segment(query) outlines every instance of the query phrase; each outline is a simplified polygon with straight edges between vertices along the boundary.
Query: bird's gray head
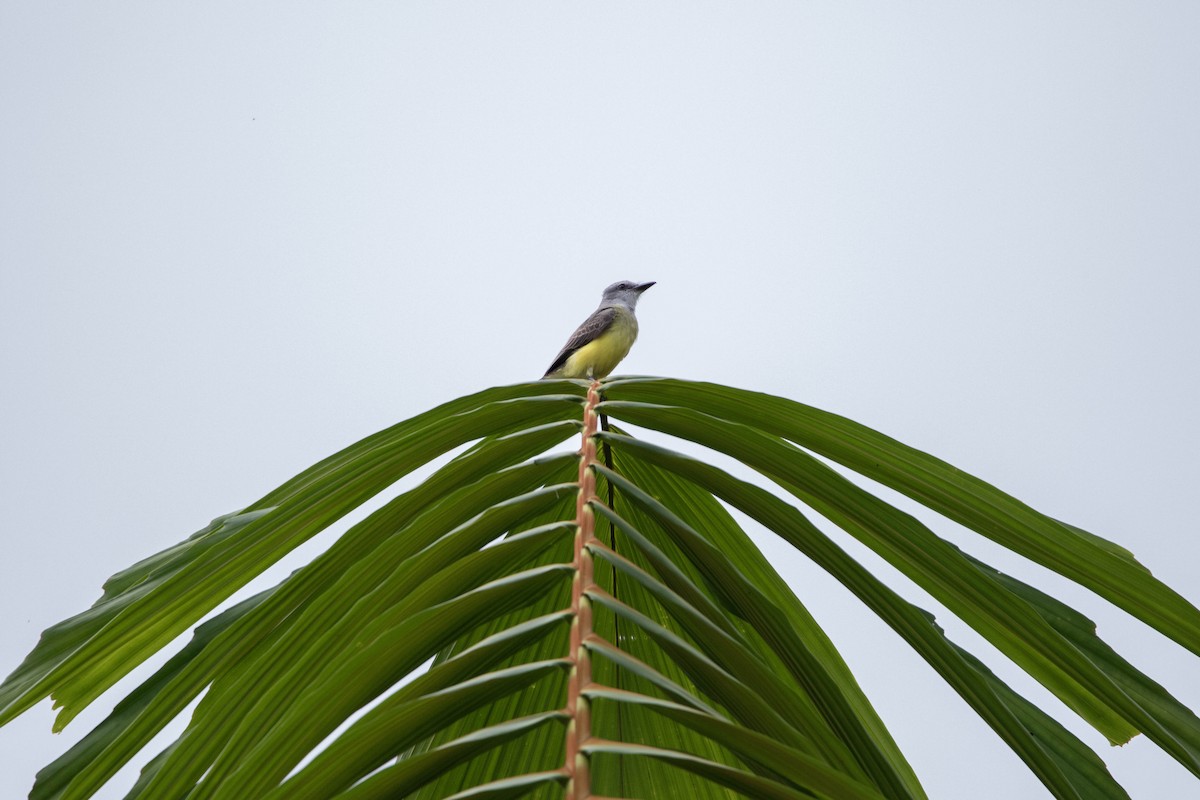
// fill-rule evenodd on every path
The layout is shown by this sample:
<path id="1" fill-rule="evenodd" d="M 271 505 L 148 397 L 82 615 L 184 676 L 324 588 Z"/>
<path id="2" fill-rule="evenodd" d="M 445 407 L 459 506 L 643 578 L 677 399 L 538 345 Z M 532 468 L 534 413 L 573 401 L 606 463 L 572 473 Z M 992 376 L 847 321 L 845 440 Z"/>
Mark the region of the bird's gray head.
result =
<path id="1" fill-rule="evenodd" d="M 630 309 L 634 309 L 641 294 L 656 283 L 655 282 L 637 283 L 629 281 L 620 281 L 607 287 L 602 295 L 601 307 L 621 305 Z"/>

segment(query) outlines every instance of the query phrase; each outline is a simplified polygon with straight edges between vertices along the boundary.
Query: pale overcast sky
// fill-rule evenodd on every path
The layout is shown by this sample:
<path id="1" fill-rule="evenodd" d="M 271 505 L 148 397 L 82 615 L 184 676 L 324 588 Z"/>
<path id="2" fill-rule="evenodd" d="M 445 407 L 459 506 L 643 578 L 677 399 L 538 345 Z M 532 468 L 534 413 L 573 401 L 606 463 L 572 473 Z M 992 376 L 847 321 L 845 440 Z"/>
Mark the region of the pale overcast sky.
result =
<path id="1" fill-rule="evenodd" d="M 254 499 L 319 458 L 375 430 L 474 389 L 537 377 L 612 280 L 658 280 L 639 307 L 643 336 L 619 371 L 710 380 L 782 394 L 859 420 L 980 475 L 1043 510 L 1128 546 L 1155 574 L 1200 604 L 1200 557 L 1195 510 L 1200 482 L 1197 358 L 1200 294 L 1200 3 L 923 3 L 50 3 L 9 0 L 0 7 L 0 494 L 4 515 L 0 589 L 0 675 L 12 670 L 46 627 L 92 603 L 107 576 Z M 949 688 L 841 589 L 783 546 L 768 544 L 773 559 L 840 646 L 934 798 L 1042 798 L 1048 794 Z M 1053 591 L 1099 620 L 1101 634 L 1193 708 L 1200 708 L 1200 661 L 1091 596 L 945 523 L 936 529 L 974 553 Z M 1199 782 L 1144 740 L 1113 750 L 902 579 L 892 583 L 1095 747 L 1136 799 L 1198 796 Z M 0 731 L 0 798 L 25 796 L 35 772 L 91 728 L 124 692 L 106 695 L 57 737 L 48 701 Z M 102 797 L 120 798 L 136 774 L 127 769 Z"/>

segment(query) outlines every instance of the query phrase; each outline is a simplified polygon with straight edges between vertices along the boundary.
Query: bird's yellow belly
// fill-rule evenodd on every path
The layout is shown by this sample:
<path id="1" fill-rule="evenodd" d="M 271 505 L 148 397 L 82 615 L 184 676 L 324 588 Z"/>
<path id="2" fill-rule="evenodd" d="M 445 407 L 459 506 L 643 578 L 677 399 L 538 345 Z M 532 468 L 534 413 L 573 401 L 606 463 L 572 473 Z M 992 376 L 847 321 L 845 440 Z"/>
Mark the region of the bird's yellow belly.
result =
<path id="1" fill-rule="evenodd" d="M 561 371 L 562 377 L 573 378 L 587 378 L 605 378 L 628 353 L 637 337 L 637 323 L 626 314 L 619 314 L 610 327 L 604 333 L 569 356 Z"/>

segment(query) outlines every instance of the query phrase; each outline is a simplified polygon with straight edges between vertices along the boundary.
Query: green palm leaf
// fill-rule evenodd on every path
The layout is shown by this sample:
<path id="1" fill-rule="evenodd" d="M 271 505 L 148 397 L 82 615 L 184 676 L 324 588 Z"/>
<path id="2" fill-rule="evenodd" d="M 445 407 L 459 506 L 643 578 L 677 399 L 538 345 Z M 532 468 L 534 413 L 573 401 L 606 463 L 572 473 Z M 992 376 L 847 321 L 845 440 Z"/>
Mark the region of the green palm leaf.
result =
<path id="1" fill-rule="evenodd" d="M 52 628 L 0 688 L 0 724 L 50 695 L 62 709 L 55 727 L 63 726 L 128 672 L 191 627 L 193 637 L 75 746 L 38 774 L 32 798 L 89 798 L 125 764 L 144 760 L 132 798 L 422 798 L 583 797 L 924 798 L 921 784 L 833 644 L 838 631 L 823 631 L 726 508 L 735 508 L 830 573 L 898 634 L 1005 741 L 1056 798 L 1126 798 L 1095 753 L 947 636 L 933 619 L 850 557 L 807 517 L 817 513 L 874 550 L 1115 743 L 1140 733 L 1200 776 L 1200 720 L 1100 639 L 1091 620 L 1021 580 L 998 572 L 825 464 L 819 456 L 904 493 L 938 513 L 1076 581 L 1199 654 L 1200 612 L 1112 543 L 1040 514 L 981 480 L 849 420 L 781 398 L 709 384 L 637 377 L 593 385 L 566 381 L 517 384 L 455 400 L 357 443 L 307 470 L 260 500 L 111 578 L 95 606 Z M 347 528 L 327 550 L 274 587 L 218 608 L 279 558 L 418 468 L 462 445 L 470 445 L 422 481 Z M 599 415 L 721 452 L 763 475 L 766 483 L 750 483 L 698 458 L 599 421 Z M 151 740 L 201 696 L 186 729 L 158 755 L 144 753 Z"/>

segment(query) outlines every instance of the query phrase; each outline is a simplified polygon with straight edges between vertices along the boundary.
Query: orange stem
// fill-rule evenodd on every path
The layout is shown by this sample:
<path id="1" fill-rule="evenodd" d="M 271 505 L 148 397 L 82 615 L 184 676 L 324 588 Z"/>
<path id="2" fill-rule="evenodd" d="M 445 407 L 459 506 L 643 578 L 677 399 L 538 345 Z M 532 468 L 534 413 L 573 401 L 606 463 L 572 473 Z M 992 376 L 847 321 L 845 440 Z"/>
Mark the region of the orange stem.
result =
<path id="1" fill-rule="evenodd" d="M 576 531 L 574 557 L 575 575 L 572 585 L 571 609 L 574 615 L 570 633 L 570 659 L 573 663 L 568 683 L 566 712 L 571 716 L 566 735 L 566 752 L 564 768 L 569 777 L 566 798 L 585 800 L 591 797 L 589 758 L 581 751 L 581 745 L 591 738 L 590 704 L 582 692 L 592 684 L 590 655 L 582 643 L 593 635 L 592 607 L 585 593 L 595 587 L 594 566 L 588 545 L 596 540 L 594 515 L 589 504 L 597 498 L 595 473 L 592 468 L 597 458 L 596 436 L 598 425 L 599 381 L 593 381 L 588 391 L 585 404 L 578 480 L 579 488 L 576 512 Z"/>

